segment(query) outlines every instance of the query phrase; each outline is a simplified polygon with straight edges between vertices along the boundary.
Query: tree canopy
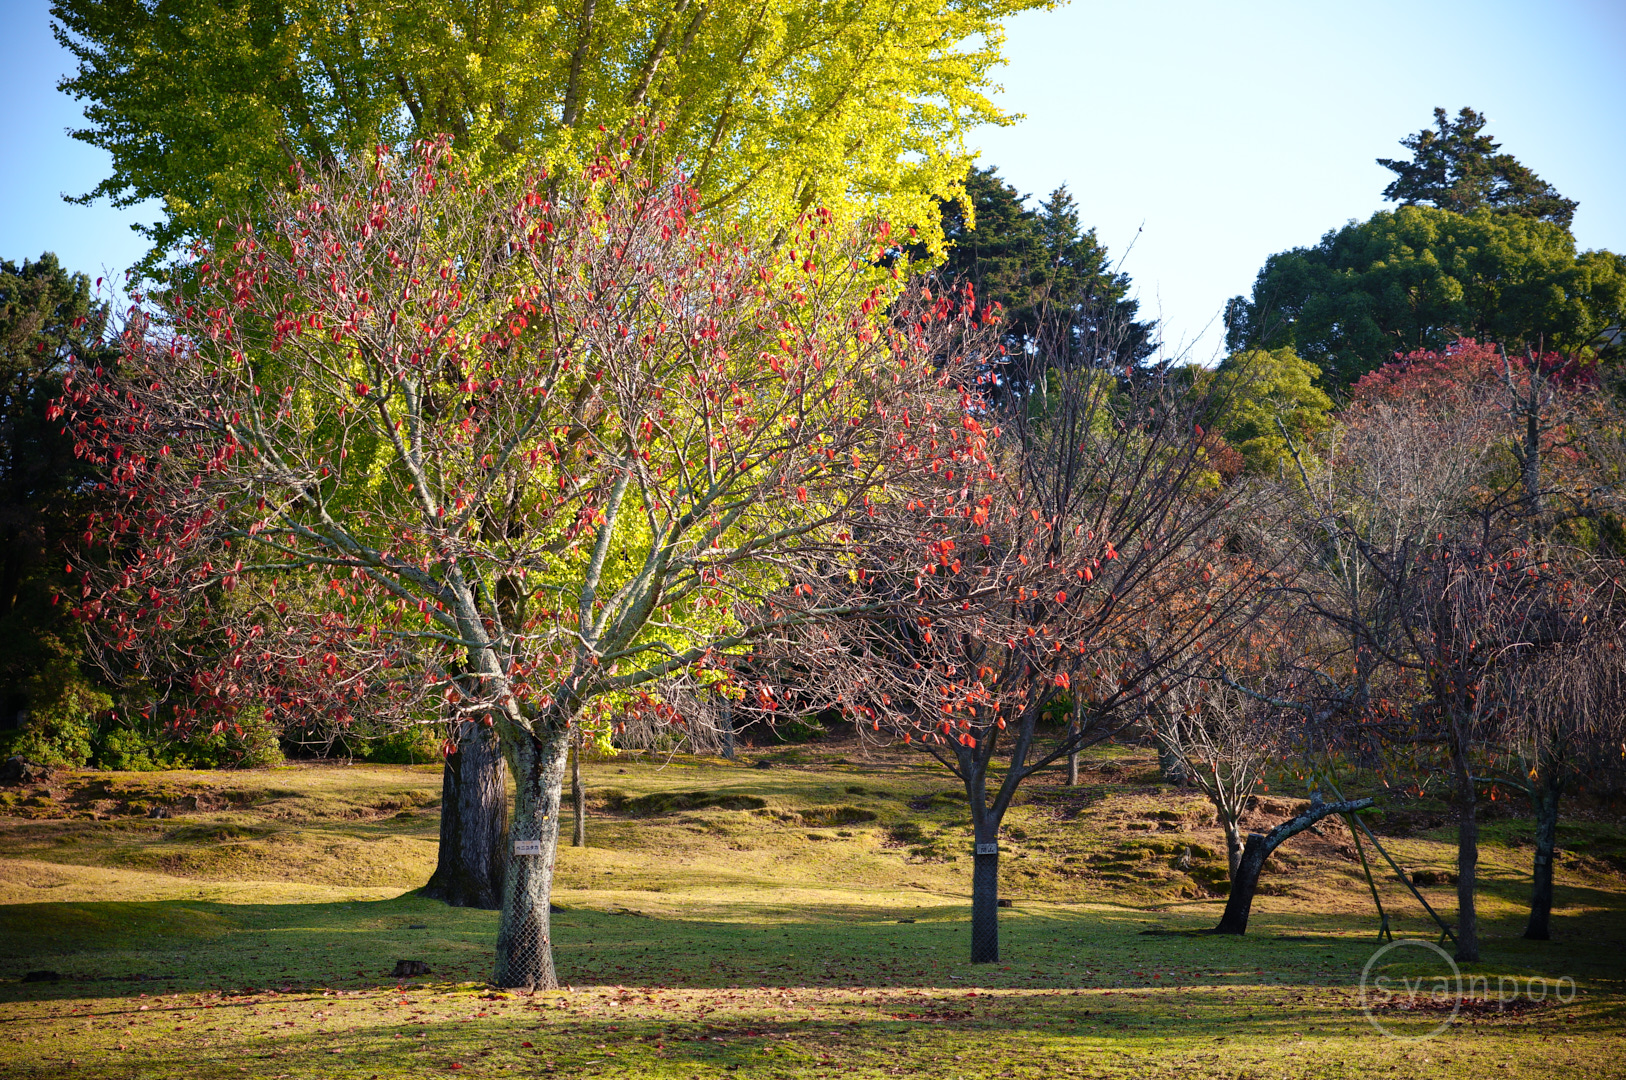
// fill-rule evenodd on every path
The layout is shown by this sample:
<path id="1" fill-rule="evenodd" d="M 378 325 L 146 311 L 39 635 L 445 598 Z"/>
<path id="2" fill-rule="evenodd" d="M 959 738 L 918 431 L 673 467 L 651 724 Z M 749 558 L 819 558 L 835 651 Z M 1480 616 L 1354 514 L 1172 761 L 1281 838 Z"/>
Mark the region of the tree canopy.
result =
<path id="1" fill-rule="evenodd" d="M 1273 472 L 1281 465 L 1291 467 L 1289 446 L 1277 425 L 1279 421 L 1302 447 L 1331 426 L 1332 401 L 1317 384 L 1321 373 L 1287 346 L 1273 350 L 1250 350 L 1229 357 L 1219 365 L 1215 415 L 1211 422 L 1244 459 L 1246 470 L 1254 474 Z"/>
<path id="2" fill-rule="evenodd" d="M 50 401 L 61 393 L 63 371 L 73 355 L 93 364 L 109 360 L 100 337 L 104 313 L 93 297 L 90 278 L 64 269 L 53 254 L 45 253 L 36 261 L 0 261 L 0 727 L 9 726 L 23 711 L 52 728 L 57 739 L 90 751 L 87 714 L 110 703 L 80 668 L 80 634 L 64 610 L 53 605 L 53 596 L 67 587 L 59 549 L 81 523 L 88 470 L 73 454 L 73 441 L 46 417 Z"/>
<path id="3" fill-rule="evenodd" d="M 1487 118 L 1465 106 L 1453 122 L 1442 108 L 1434 108 L 1434 130 L 1426 128 L 1399 141 L 1413 155 L 1411 159 L 1377 159 L 1377 163 L 1398 174 L 1383 192 L 1384 198 L 1410 205 L 1424 204 L 1464 214 L 1480 209 L 1546 221 L 1569 228 L 1579 203 L 1565 197 L 1510 154 L 1499 152 L 1501 145 L 1482 133 Z"/>
<path id="4" fill-rule="evenodd" d="M 989 69 L 1001 60 L 1002 18 L 1049 0 L 926 0 L 901 6 L 876 0 L 751 5 L 694 3 L 690 0 L 587 0 L 559 6 L 528 0 L 363 0 L 341 6 L 305 0 L 265 0 L 225 5 L 203 0 L 54 0 L 55 33 L 79 64 L 59 87 L 86 104 L 87 125 L 73 136 L 112 154 L 112 174 L 82 198 L 108 197 L 116 206 L 162 199 L 166 218 L 143 231 L 155 243 L 148 265 L 181 240 L 210 234 L 220 219 L 263 201 L 267 187 L 288 183 L 288 167 L 296 160 L 326 165 L 381 144 L 399 147 L 413 138 L 451 134 L 464 165 L 488 176 L 542 163 L 569 170 L 579 166 L 606 139 L 624 138 L 645 121 L 668 127 L 663 145 L 690 173 L 706 207 L 726 206 L 785 223 L 812 205 L 859 206 L 934 234 L 934 196 L 953 197 L 967 168 L 961 137 L 968 127 L 1010 121 L 984 95 Z"/>
<path id="5" fill-rule="evenodd" d="M 1327 233 L 1317 245 L 1272 255 L 1258 275 L 1250 300 L 1234 299 L 1226 315 L 1230 348 L 1292 348 L 1323 371 L 1331 387 L 1341 388 L 1400 352 L 1442 348 L 1461 337 L 1558 350 L 1584 348 L 1608 327 L 1619 323 L 1626 308 L 1626 258 L 1601 250 L 1577 254 L 1572 236 L 1558 223 L 1480 209 L 1466 215 L 1434 207 L 1404 206 Z"/>
<path id="6" fill-rule="evenodd" d="M 1121 364 L 1137 362 L 1155 351 L 1155 323 L 1137 320 L 1138 302 L 1130 297 L 1130 276 L 1116 270 L 1093 228 L 1084 230 L 1076 203 L 1065 185 L 1056 188 L 1037 210 L 1026 207 L 1024 197 L 991 167 L 974 167 L 966 174 L 964 201 L 944 203 L 941 229 L 950 246 L 943 272 L 970 282 L 983 302 L 998 302 L 1004 310 L 1008 349 L 1020 356 L 1048 326 L 1064 325 L 1074 341 L 1113 342 L 1113 360 Z"/>

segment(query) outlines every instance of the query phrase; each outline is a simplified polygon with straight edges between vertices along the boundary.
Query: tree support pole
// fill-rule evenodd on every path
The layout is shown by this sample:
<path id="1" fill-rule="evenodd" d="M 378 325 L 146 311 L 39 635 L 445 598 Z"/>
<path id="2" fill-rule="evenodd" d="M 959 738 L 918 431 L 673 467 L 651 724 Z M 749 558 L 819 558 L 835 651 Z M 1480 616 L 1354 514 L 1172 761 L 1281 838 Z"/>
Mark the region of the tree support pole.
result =
<path id="1" fill-rule="evenodd" d="M 1383 907 L 1375 882 L 1369 862 L 1365 854 L 1364 847 L 1353 820 L 1353 815 L 1343 815 L 1349 829 L 1376 907 L 1380 919 L 1379 940 L 1393 940 L 1393 936 L 1389 923 L 1389 918 Z"/>
<path id="2" fill-rule="evenodd" d="M 1440 927 L 1442 931 L 1442 940 L 1448 939 L 1457 944 L 1456 938 L 1449 926 L 1438 914 L 1413 884 L 1409 877 L 1377 839 L 1363 820 L 1352 814 L 1346 818 L 1357 823 L 1362 831 L 1375 848 L 1385 859 L 1401 881 Z M 1343 798 L 1329 778 L 1328 785 L 1336 797 Z"/>

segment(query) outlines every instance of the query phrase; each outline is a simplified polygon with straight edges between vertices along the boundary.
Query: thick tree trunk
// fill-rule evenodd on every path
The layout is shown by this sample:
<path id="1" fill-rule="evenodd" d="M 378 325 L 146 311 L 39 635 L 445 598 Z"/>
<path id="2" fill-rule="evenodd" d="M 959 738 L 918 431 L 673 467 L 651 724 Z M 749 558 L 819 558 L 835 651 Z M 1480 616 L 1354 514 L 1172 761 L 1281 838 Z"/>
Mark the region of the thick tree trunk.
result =
<path id="1" fill-rule="evenodd" d="M 1544 770 L 1533 800 L 1536 818 L 1532 897 L 1530 915 L 1523 937 L 1530 940 L 1550 940 L 1550 920 L 1553 897 L 1553 868 L 1561 786 L 1550 778 L 1551 774 Z"/>
<path id="2" fill-rule="evenodd" d="M 579 726 L 574 729 L 571 751 L 571 781 L 573 816 L 572 846 L 581 847 L 586 846 L 586 813 L 585 792 L 581 775 L 581 758 L 584 742 L 583 732 Z"/>
<path id="3" fill-rule="evenodd" d="M 976 830 L 973 869 L 971 963 L 995 963 L 999 958 L 998 907 L 998 823 L 994 822 Z"/>
<path id="4" fill-rule="evenodd" d="M 443 774 L 440 840 L 437 868 L 420 894 L 456 906 L 493 910 L 500 907 L 506 860 L 507 814 L 506 771 L 500 745 L 492 729 L 467 720 L 458 725 L 457 750 L 446 759 Z"/>
<path id="5" fill-rule="evenodd" d="M 1459 904 L 1457 926 L 1455 934 L 1457 948 L 1455 960 L 1473 963 L 1479 960 L 1479 949 L 1475 898 L 1478 854 L 1478 828 L 1475 789 L 1465 755 L 1459 751 L 1454 754 L 1457 776 L 1457 788 L 1459 819 L 1457 896 Z"/>
<path id="6" fill-rule="evenodd" d="M 1328 815 L 1352 813 L 1373 804 L 1371 797 L 1334 803 L 1314 802 L 1309 808 L 1294 818 L 1277 826 L 1267 834 L 1253 833 L 1248 836 L 1236 869 L 1232 872 L 1230 892 L 1222 918 L 1212 933 L 1245 935 L 1262 868 L 1268 856 L 1288 838 L 1309 828 Z"/>
<path id="7" fill-rule="evenodd" d="M 502 988 L 555 989 L 559 985 L 551 950 L 549 910 L 559 835 L 559 812 L 570 743 L 569 732 L 560 730 L 535 736 L 523 735 L 505 746 L 515 786 L 515 804 L 510 836 L 515 847 L 525 842 L 534 843 L 541 853 L 511 854 L 505 878 L 493 981 Z"/>

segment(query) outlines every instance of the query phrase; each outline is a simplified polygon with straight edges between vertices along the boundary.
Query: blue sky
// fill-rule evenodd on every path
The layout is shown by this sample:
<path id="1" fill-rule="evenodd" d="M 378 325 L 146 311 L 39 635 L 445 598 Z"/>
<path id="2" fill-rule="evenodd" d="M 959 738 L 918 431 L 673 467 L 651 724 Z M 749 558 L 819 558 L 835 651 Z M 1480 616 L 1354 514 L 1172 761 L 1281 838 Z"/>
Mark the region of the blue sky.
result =
<path id="1" fill-rule="evenodd" d="M 1194 0 L 1076 1 L 1064 8 L 1021 16 L 1010 25 L 1000 104 L 1027 117 L 1013 127 L 975 133 L 971 143 L 1020 190 L 1041 196 L 1065 182 L 1114 255 L 1124 254 L 1146 312 L 1163 318 L 1168 340 L 1207 360 L 1219 346 L 1216 315 L 1228 297 L 1245 292 L 1268 254 L 1316 241 L 1325 231 L 1384 207 L 1380 194 L 1391 175 L 1373 160 L 1402 154 L 1396 140 L 1430 122 L 1432 108 L 1470 105 L 1490 117 L 1489 134 L 1580 206 L 1573 228 L 1582 247 L 1626 251 L 1626 4 L 1569 0 L 1544 2 L 1198 2 Z M 59 196 L 87 192 L 107 174 L 106 155 L 67 138 L 64 130 L 80 123 L 79 106 L 54 89 L 71 60 L 50 37 L 46 0 L 0 0 L 0 241 L 0 257 L 18 260 L 54 249 L 68 267 L 98 275 L 130 265 L 146 248 L 128 224 L 157 217 L 157 209 L 69 206 Z"/>

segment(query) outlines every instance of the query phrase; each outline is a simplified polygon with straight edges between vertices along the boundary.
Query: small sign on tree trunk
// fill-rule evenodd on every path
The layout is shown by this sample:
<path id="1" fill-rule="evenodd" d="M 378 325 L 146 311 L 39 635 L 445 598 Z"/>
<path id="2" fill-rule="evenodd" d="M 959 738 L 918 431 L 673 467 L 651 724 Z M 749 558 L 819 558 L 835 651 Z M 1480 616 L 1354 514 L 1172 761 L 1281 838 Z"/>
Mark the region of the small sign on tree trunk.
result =
<path id="1" fill-rule="evenodd" d="M 514 855 L 533 855 L 538 856 L 543 855 L 541 840 L 515 840 L 514 845 Z"/>
<path id="2" fill-rule="evenodd" d="M 975 846 L 975 855 L 994 855 L 998 853 L 998 847 L 997 842 L 978 842 Z"/>

